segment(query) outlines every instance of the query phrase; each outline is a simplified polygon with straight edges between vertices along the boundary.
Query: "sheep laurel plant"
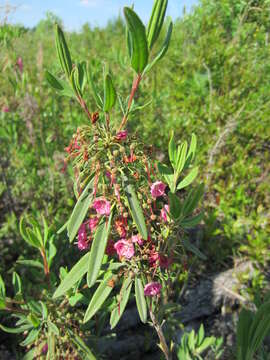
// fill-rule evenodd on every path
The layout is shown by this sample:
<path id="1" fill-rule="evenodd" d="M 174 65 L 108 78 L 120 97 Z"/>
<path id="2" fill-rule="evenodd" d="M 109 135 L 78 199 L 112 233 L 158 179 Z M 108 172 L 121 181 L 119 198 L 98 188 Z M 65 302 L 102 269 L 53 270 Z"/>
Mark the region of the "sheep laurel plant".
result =
<path id="1" fill-rule="evenodd" d="M 152 155 L 151 148 L 145 145 L 134 135 L 127 131 L 127 121 L 136 107 L 134 97 L 140 84 L 151 70 L 163 57 L 168 49 L 173 27 L 171 22 L 161 49 L 152 58 L 152 51 L 162 29 L 168 0 L 155 0 L 152 12 L 147 28 L 132 8 L 124 7 L 124 13 L 127 29 L 126 33 L 128 53 L 131 67 L 134 71 L 134 78 L 130 94 L 126 102 L 118 93 L 114 85 L 112 74 L 105 68 L 103 78 L 104 90 L 103 95 L 98 92 L 93 76 L 92 66 L 84 62 L 75 62 L 72 58 L 62 30 L 56 24 L 56 47 L 61 67 L 65 75 L 66 81 L 56 78 L 51 72 L 46 72 L 47 81 L 62 94 L 75 98 L 87 116 L 87 123 L 79 127 L 67 147 L 67 161 L 72 161 L 75 177 L 74 186 L 77 202 L 69 219 L 61 230 L 67 230 L 70 243 L 77 240 L 77 245 L 83 254 L 55 291 L 54 298 L 65 295 L 76 283 L 83 282 L 85 274 L 87 286 L 94 289 L 93 295 L 84 316 L 84 322 L 89 322 L 111 295 L 114 299 L 110 318 L 110 324 L 112 329 L 117 325 L 126 307 L 131 294 L 134 293 L 140 318 L 143 323 L 150 321 L 157 332 L 160 342 L 160 346 L 167 360 L 172 356 L 162 330 L 162 316 L 164 300 L 168 298 L 171 290 L 171 264 L 178 260 L 178 249 L 182 245 L 179 238 L 179 230 L 193 226 L 201 221 L 202 213 L 192 215 L 203 193 L 203 185 L 199 186 L 189 192 L 185 200 L 180 201 L 179 194 L 183 189 L 190 185 L 197 175 L 198 167 L 192 167 L 196 146 L 196 136 L 192 136 L 190 144 L 184 142 L 177 146 L 172 134 L 168 149 L 170 165 L 155 162 Z M 87 104 L 85 92 L 87 83 L 91 87 L 98 111 L 92 112 Z M 115 119 L 113 109 L 118 99 L 123 115 L 122 119 Z"/>

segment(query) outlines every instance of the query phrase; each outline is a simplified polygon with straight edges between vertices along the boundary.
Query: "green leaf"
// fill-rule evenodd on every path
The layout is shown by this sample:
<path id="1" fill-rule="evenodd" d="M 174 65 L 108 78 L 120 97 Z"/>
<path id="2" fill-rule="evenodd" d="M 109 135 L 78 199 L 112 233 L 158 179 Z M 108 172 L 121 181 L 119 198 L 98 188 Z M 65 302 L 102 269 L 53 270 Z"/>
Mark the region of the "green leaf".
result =
<path id="1" fill-rule="evenodd" d="M 47 81 L 50 85 L 53 88 L 59 91 L 63 91 L 64 89 L 60 81 L 52 74 L 50 72 L 46 70 L 45 73 L 45 77 Z"/>
<path id="2" fill-rule="evenodd" d="M 50 332 L 57 336 L 59 336 L 59 330 L 57 326 L 50 320 L 48 319 L 47 323 L 49 331 Z"/>
<path id="3" fill-rule="evenodd" d="M 40 304 L 42 308 L 42 319 L 45 320 L 47 319 L 48 315 L 48 311 L 47 307 L 45 303 L 41 301 L 39 301 Z"/>
<path id="4" fill-rule="evenodd" d="M 181 210 L 182 208 L 179 197 L 171 192 L 170 191 L 168 195 L 169 199 L 169 205 L 170 213 L 171 217 L 175 219 L 175 220 L 179 218 L 181 214 Z"/>
<path id="5" fill-rule="evenodd" d="M 204 328 L 203 324 L 201 324 L 199 329 L 197 341 L 197 345 L 198 343 L 199 347 L 202 343 L 205 335 Z"/>
<path id="6" fill-rule="evenodd" d="M 70 77 L 72 69 L 72 63 L 70 53 L 65 39 L 64 34 L 60 27 L 56 23 L 55 31 L 56 37 L 55 37 L 57 53 L 62 69 L 66 74 L 68 78 Z"/>
<path id="7" fill-rule="evenodd" d="M 35 346 L 34 348 L 33 348 L 25 354 L 25 356 L 21 359 L 24 360 L 31 360 L 35 359 L 36 355 L 37 357 L 37 352 L 38 352 Z"/>
<path id="8" fill-rule="evenodd" d="M 150 50 L 153 46 L 156 40 L 157 40 L 163 25 L 164 20 L 168 2 L 168 0 L 155 0 L 155 2 L 153 6 L 151 15 L 149 23 L 147 29 L 147 36 L 148 46 Z"/>
<path id="9" fill-rule="evenodd" d="M 184 167 L 186 159 L 187 147 L 187 143 L 185 140 L 185 142 L 181 144 L 178 148 L 177 155 L 177 162 L 176 167 L 177 179 L 178 177 L 182 171 Z"/>
<path id="10" fill-rule="evenodd" d="M 85 313 L 84 319 L 83 322 L 85 323 L 91 319 L 101 307 L 110 294 L 113 289 L 113 286 L 108 285 L 110 280 L 113 278 L 113 274 L 108 274 L 100 284 L 96 290 L 93 296 Z"/>
<path id="11" fill-rule="evenodd" d="M 249 334 L 248 347 L 250 350 L 251 358 L 253 358 L 254 353 L 258 350 L 264 339 L 268 334 L 270 331 L 270 302 L 267 302 L 260 306 L 260 307 L 257 311 L 253 319 L 253 321 L 250 328 L 249 329 Z"/>
<path id="12" fill-rule="evenodd" d="M 64 81 L 57 78 L 48 71 L 46 69 L 45 75 L 46 79 L 50 85 L 52 87 L 58 91 L 62 96 L 67 96 L 69 97 L 74 98 L 74 93 L 72 89 L 69 84 Z"/>
<path id="13" fill-rule="evenodd" d="M 160 174 L 168 185 L 170 189 L 170 190 L 173 194 L 175 191 L 174 173 L 173 172 L 169 167 L 163 164 L 159 163 L 157 164 L 158 170 Z"/>
<path id="14" fill-rule="evenodd" d="M 22 288 L 20 276 L 15 272 L 13 272 L 12 277 L 12 283 L 14 288 L 14 292 L 16 296 L 17 295 L 22 293 Z"/>
<path id="15" fill-rule="evenodd" d="M 21 346 L 25 346 L 30 345 L 36 340 L 39 334 L 40 330 L 41 329 L 32 329 L 29 333 L 24 341 L 20 343 Z"/>
<path id="16" fill-rule="evenodd" d="M 29 227 L 26 227 L 26 221 L 24 216 L 22 216 L 20 220 L 19 228 L 21 236 L 22 236 L 26 243 L 27 243 L 31 246 L 38 248 L 40 247 L 40 243 L 37 237 Z M 28 231 L 31 230 L 31 232 Z"/>
<path id="17" fill-rule="evenodd" d="M 191 214 L 198 204 L 204 193 L 204 186 L 205 185 L 201 184 L 196 187 L 196 188 L 191 190 L 188 195 L 183 204 L 182 212 L 184 216 Z"/>
<path id="18" fill-rule="evenodd" d="M 48 343 L 48 350 L 46 358 L 46 360 L 53 360 L 57 359 L 55 357 L 55 334 L 49 330 L 48 333 L 47 337 Z"/>
<path id="19" fill-rule="evenodd" d="M 111 110 L 115 103 L 116 99 L 116 92 L 110 74 L 106 74 L 104 80 L 104 97 L 103 110 L 104 112 L 108 112 Z"/>
<path id="20" fill-rule="evenodd" d="M 0 296 L 3 298 L 5 298 L 6 294 L 6 291 L 5 284 L 1 275 L 0 276 Z"/>
<path id="21" fill-rule="evenodd" d="M 99 274 L 107 243 L 108 238 L 110 231 L 111 221 L 113 213 L 111 209 L 111 213 L 109 219 L 103 217 L 100 222 L 96 230 L 93 242 L 91 248 L 89 260 L 89 265 L 87 275 L 87 283 L 89 287 L 94 285 Z"/>
<path id="22" fill-rule="evenodd" d="M 0 324 L 0 329 L 8 333 L 16 334 L 17 333 L 23 333 L 23 332 L 28 330 L 34 326 L 31 324 L 27 324 L 20 327 L 14 328 L 9 328 L 5 326 Z"/>
<path id="23" fill-rule="evenodd" d="M 200 346 L 196 348 L 196 352 L 199 354 L 203 353 L 204 351 L 215 344 L 216 340 L 217 339 L 213 336 L 205 338 L 203 342 Z"/>
<path id="24" fill-rule="evenodd" d="M 72 69 L 70 77 L 70 82 L 73 90 L 77 97 L 82 98 L 82 93 L 80 85 L 79 76 L 79 72 L 77 66 L 74 66 Z"/>
<path id="25" fill-rule="evenodd" d="M 88 265 L 90 256 L 89 252 L 83 256 L 73 267 L 65 277 L 56 290 L 52 298 L 56 298 L 61 296 L 67 292 L 70 289 L 84 276 L 88 269 Z"/>
<path id="26" fill-rule="evenodd" d="M 129 299 L 130 293 L 132 286 L 132 279 L 133 278 L 129 277 L 124 280 L 124 281 L 121 288 L 119 296 L 120 297 L 119 301 L 117 305 L 113 310 L 110 317 L 110 321 L 111 329 L 113 329 L 118 323 L 125 309 Z"/>
<path id="27" fill-rule="evenodd" d="M 144 290 L 142 282 L 140 278 L 139 277 L 135 277 L 135 293 L 136 303 L 138 311 L 140 318 L 143 323 L 146 323 L 147 319 L 147 309 L 146 302 L 144 294 Z"/>
<path id="28" fill-rule="evenodd" d="M 248 333 L 253 321 L 254 316 L 252 312 L 248 310 L 244 309 L 242 309 L 240 313 L 238 322 L 237 327 L 237 334 L 236 338 L 237 346 L 237 360 L 245 360 L 247 359 L 246 355 L 249 345 L 249 338 Z"/>
<path id="29" fill-rule="evenodd" d="M 59 234 L 63 232 L 67 227 L 68 226 L 69 220 L 67 221 L 66 222 L 57 232 L 57 234 Z"/>
<path id="30" fill-rule="evenodd" d="M 180 225 L 184 228 L 191 228 L 195 226 L 200 223 L 204 216 L 203 212 L 202 212 L 190 218 L 186 218 L 180 222 Z"/>
<path id="31" fill-rule="evenodd" d="M 140 234 L 145 241 L 148 237 L 147 230 L 144 217 L 139 201 L 132 185 L 130 184 L 125 183 L 124 185 L 125 191 L 127 198 L 130 211 L 134 222 Z"/>
<path id="32" fill-rule="evenodd" d="M 99 94 L 96 87 L 95 82 L 93 78 L 91 70 L 89 65 L 87 68 L 87 74 L 88 82 L 90 83 L 93 93 L 94 98 L 97 106 L 99 109 L 103 109 L 103 102 L 100 95 Z"/>
<path id="33" fill-rule="evenodd" d="M 79 85 L 82 92 L 83 93 L 85 86 L 87 82 L 87 66 L 85 61 L 83 61 L 77 64 L 78 71 L 78 75 Z"/>
<path id="34" fill-rule="evenodd" d="M 80 337 L 69 330 L 68 330 L 70 337 L 71 341 L 75 344 L 80 351 L 82 351 L 85 357 L 84 356 L 84 360 L 96 360 L 96 358 L 88 347 Z"/>
<path id="35" fill-rule="evenodd" d="M 185 238 L 181 241 L 183 241 L 183 244 L 185 248 L 189 251 L 193 253 L 198 257 L 203 260 L 207 260 L 207 257 L 195 246 L 191 243 L 190 243 L 188 239 Z"/>
<path id="36" fill-rule="evenodd" d="M 153 61 L 146 66 L 143 73 L 143 76 L 152 69 L 153 66 L 164 57 L 167 52 L 169 46 L 173 28 L 173 23 L 171 22 L 168 29 L 166 37 L 160 51 L 158 53 L 153 60 Z"/>
<path id="37" fill-rule="evenodd" d="M 185 167 L 183 168 L 187 168 L 194 159 L 195 158 L 195 154 L 197 145 L 197 138 L 195 134 L 192 134 L 191 138 L 191 142 L 190 144 L 188 153 L 186 157 L 186 160 Z"/>
<path id="38" fill-rule="evenodd" d="M 84 219 L 91 204 L 91 203 L 93 196 L 92 190 L 94 185 L 95 179 L 93 175 L 92 176 L 92 177 L 80 196 L 73 210 L 67 225 L 68 234 L 70 242 L 72 242 L 77 234 L 78 230 Z"/>
<path id="39" fill-rule="evenodd" d="M 27 315 L 27 320 L 31 323 L 33 327 L 37 328 L 40 324 L 40 321 L 38 317 L 33 313 L 29 313 L 28 317 Z"/>
<path id="40" fill-rule="evenodd" d="M 198 172 L 198 166 L 195 166 L 186 177 L 178 184 L 177 189 L 178 190 L 180 190 L 186 187 L 192 183 L 194 181 L 197 176 Z"/>
<path id="41" fill-rule="evenodd" d="M 145 27 L 141 20 L 135 12 L 130 8 L 124 6 L 124 14 L 128 29 L 130 34 L 131 42 L 131 65 L 134 70 L 139 74 L 141 74 L 147 64 L 148 60 L 148 46 L 146 36 Z"/>
<path id="42" fill-rule="evenodd" d="M 43 270 L 43 266 L 39 261 L 35 260 L 30 260 L 24 259 L 22 260 L 17 260 L 16 263 L 23 265 L 34 267 L 38 268 Z"/>
<path id="43" fill-rule="evenodd" d="M 168 152 L 170 161 L 173 167 L 174 169 L 176 165 L 176 157 L 177 153 L 176 144 L 174 140 L 174 133 L 172 132 L 170 140 L 168 146 Z"/>

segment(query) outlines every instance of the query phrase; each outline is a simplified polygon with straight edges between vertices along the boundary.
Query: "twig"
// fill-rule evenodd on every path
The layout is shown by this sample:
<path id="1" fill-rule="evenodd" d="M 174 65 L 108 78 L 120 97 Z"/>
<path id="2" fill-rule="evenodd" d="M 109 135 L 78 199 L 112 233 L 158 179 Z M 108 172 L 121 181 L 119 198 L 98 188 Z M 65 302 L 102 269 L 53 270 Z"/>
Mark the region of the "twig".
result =
<path id="1" fill-rule="evenodd" d="M 129 99 L 128 104 L 127 110 L 124 116 L 123 117 L 121 124 L 119 128 L 119 132 L 125 126 L 128 118 L 128 116 L 132 102 L 132 101 L 140 83 L 141 79 L 141 74 L 138 74 L 136 78 L 134 78 L 134 79 L 130 95 Z"/>

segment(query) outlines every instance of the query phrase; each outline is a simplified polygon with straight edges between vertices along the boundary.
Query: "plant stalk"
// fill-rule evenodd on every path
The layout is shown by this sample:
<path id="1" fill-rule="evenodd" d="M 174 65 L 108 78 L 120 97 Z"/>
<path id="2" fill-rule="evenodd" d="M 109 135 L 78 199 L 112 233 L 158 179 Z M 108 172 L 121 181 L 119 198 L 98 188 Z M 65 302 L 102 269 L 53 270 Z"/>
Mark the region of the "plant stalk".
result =
<path id="1" fill-rule="evenodd" d="M 121 124 L 119 128 L 119 131 L 121 131 L 121 129 L 125 127 L 128 117 L 128 116 L 132 102 L 132 101 L 140 83 L 142 77 L 141 74 L 138 74 L 134 79 L 131 91 L 129 98 L 127 110 L 122 120 Z"/>
<path id="2" fill-rule="evenodd" d="M 151 320 L 159 338 L 160 342 L 160 346 L 165 356 L 166 360 L 172 360 L 172 356 L 171 351 L 170 351 L 166 342 L 165 335 L 164 337 L 163 331 L 161 326 L 158 322 L 152 310 L 149 311 Z"/>

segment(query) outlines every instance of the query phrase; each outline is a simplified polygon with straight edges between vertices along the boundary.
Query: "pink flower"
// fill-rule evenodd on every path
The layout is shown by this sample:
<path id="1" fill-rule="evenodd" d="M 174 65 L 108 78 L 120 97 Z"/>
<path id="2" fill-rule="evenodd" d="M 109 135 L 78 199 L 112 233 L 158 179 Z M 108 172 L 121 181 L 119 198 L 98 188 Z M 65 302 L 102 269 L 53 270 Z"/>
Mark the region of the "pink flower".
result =
<path id="1" fill-rule="evenodd" d="M 16 64 L 18 67 L 20 72 L 22 73 L 23 71 L 23 61 L 21 57 L 20 56 L 17 60 Z"/>
<path id="2" fill-rule="evenodd" d="M 48 350 L 48 344 L 46 343 L 42 348 L 41 352 L 42 350 L 42 354 L 45 354 L 43 355 L 47 354 Z"/>
<path id="3" fill-rule="evenodd" d="M 88 223 L 88 226 L 92 233 L 95 230 L 99 222 L 99 221 L 98 217 L 93 217 L 92 219 L 91 217 L 87 223 Z"/>
<path id="4" fill-rule="evenodd" d="M 169 213 L 169 205 L 166 204 L 161 210 L 161 214 L 160 215 L 161 219 L 165 222 L 169 221 L 168 220 L 167 214 Z"/>
<path id="5" fill-rule="evenodd" d="M 127 259 L 129 259 L 133 257 L 135 252 L 134 249 L 134 245 L 130 242 L 124 239 L 117 241 L 114 245 L 114 247 L 120 259 L 123 257 L 124 257 Z"/>
<path id="6" fill-rule="evenodd" d="M 165 184 L 160 181 L 156 181 L 156 182 L 152 184 L 151 189 L 151 193 L 152 197 L 156 198 L 161 196 L 164 195 L 166 186 L 166 184 Z"/>
<path id="7" fill-rule="evenodd" d="M 134 243 L 138 243 L 140 246 L 143 245 L 143 241 L 144 242 L 142 238 L 138 233 L 137 235 L 133 235 L 131 238 L 132 242 Z"/>
<path id="8" fill-rule="evenodd" d="M 87 241 L 87 238 L 86 225 L 84 222 L 80 227 L 78 231 L 78 240 L 77 245 L 79 249 L 79 250 L 83 250 L 87 249 L 89 245 Z"/>
<path id="9" fill-rule="evenodd" d="M 150 282 L 152 283 L 148 283 L 144 288 L 144 295 L 147 296 L 155 296 L 160 294 L 160 289 L 161 291 L 162 285 L 158 282 Z"/>
<path id="10" fill-rule="evenodd" d="M 110 239 L 109 238 L 105 252 L 107 255 L 112 256 L 116 253 L 116 251 L 114 245 L 114 241 Z"/>
<path id="11" fill-rule="evenodd" d="M 123 130 L 125 131 L 121 131 L 116 134 L 115 138 L 120 141 L 125 140 L 127 136 L 127 132 L 128 134 L 127 130 Z"/>
<path id="12" fill-rule="evenodd" d="M 99 198 L 94 201 L 92 206 L 96 211 L 98 214 L 103 215 L 109 216 L 110 214 L 111 206 L 109 201 L 108 201 L 104 198 Z"/>
<path id="13" fill-rule="evenodd" d="M 160 266 L 160 268 L 167 269 L 171 263 L 172 261 L 166 256 L 155 251 L 151 251 L 149 258 L 149 263 L 151 267 L 155 267 Z"/>
<path id="14" fill-rule="evenodd" d="M 10 111 L 9 107 L 5 105 L 5 106 L 2 107 L 2 112 L 8 113 Z"/>

